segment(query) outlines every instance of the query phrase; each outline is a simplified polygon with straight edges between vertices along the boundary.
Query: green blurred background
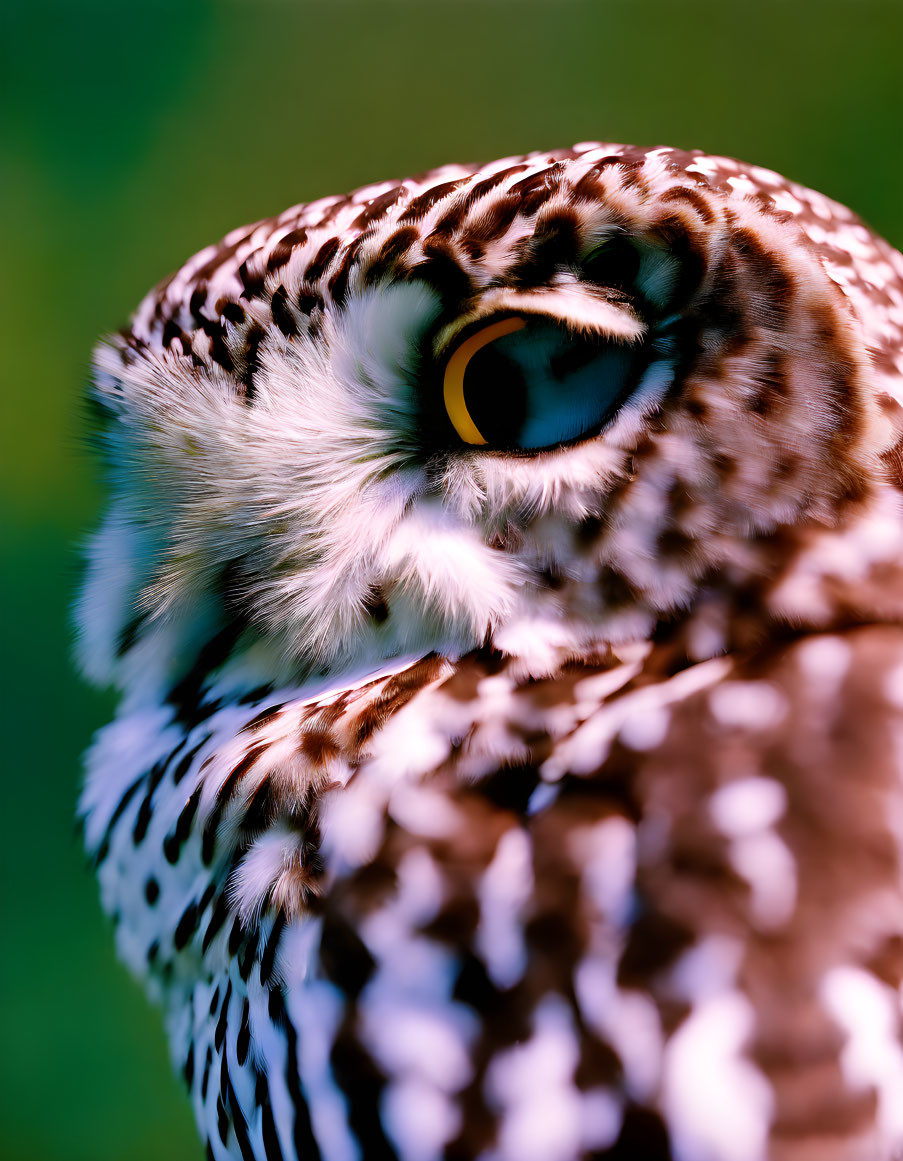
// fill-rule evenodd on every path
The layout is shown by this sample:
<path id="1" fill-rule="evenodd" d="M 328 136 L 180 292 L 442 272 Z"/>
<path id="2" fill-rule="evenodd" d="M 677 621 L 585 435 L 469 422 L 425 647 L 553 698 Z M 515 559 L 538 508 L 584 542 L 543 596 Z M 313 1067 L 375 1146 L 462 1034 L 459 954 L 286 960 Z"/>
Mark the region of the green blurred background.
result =
<path id="1" fill-rule="evenodd" d="M 102 497 L 93 467 L 81 444 L 80 396 L 95 335 L 120 325 L 146 289 L 193 252 L 231 228 L 297 202 L 454 159 L 482 159 L 589 139 L 700 147 L 771 166 L 847 202 L 898 245 L 903 244 L 903 0 L 802 3 L 677 0 L 481 0 L 277 2 L 11 4 L 0 2 L 0 313 L 3 452 L 0 461 L 7 504 L 3 538 L 5 726 L 0 971 L 0 1156 L 8 1161 L 174 1161 L 201 1158 L 186 1102 L 170 1073 L 160 1021 L 118 963 L 73 831 L 80 751 L 113 708 L 111 699 L 82 687 L 68 665 L 68 608 L 77 574 L 78 544 L 96 519 Z"/>

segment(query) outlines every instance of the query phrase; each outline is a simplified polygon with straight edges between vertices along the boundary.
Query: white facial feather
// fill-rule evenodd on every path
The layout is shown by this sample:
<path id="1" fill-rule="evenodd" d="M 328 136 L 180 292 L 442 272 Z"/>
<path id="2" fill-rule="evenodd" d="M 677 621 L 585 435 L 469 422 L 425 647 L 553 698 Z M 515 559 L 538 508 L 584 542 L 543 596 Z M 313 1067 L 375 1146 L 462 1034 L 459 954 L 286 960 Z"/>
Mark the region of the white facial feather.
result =
<path id="1" fill-rule="evenodd" d="M 344 311 L 326 321 L 323 342 L 294 342 L 273 334 L 261 354 L 254 408 L 248 409 L 216 374 L 197 374 L 180 359 L 137 363 L 124 379 L 111 351 L 98 356 L 123 396 L 122 427 L 113 433 L 114 457 L 120 461 L 128 516 L 112 517 L 94 548 L 98 564 L 82 598 L 86 662 L 98 678 L 109 671 L 113 640 L 129 603 L 147 611 L 150 638 L 181 622 L 233 564 L 260 628 L 276 637 L 288 662 L 358 664 L 420 649 L 467 650 L 510 619 L 556 614 L 556 602 L 536 590 L 529 567 L 571 558 L 570 537 L 558 526 L 554 552 L 529 537 L 521 556 L 488 548 L 487 538 L 511 521 L 524 526 L 544 514 L 575 522 L 594 514 L 600 492 L 625 475 L 625 453 L 617 448 L 622 428 L 629 444 L 630 413 L 656 404 L 628 404 L 610 439 L 528 457 L 445 457 L 438 476 L 417 457 L 419 342 L 436 315 L 437 297 L 420 283 L 371 289 L 351 298 Z M 389 625 L 372 625 L 365 611 L 374 594 L 389 597 L 394 617 Z M 138 534 L 150 547 L 141 553 L 135 543 Z"/>

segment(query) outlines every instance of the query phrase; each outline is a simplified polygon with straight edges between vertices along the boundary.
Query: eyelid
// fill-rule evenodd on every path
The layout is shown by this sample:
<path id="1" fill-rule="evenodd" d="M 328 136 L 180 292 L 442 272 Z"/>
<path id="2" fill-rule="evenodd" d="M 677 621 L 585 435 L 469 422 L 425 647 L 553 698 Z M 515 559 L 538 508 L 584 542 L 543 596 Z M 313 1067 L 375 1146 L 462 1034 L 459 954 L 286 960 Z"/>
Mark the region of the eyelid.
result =
<path id="1" fill-rule="evenodd" d="M 454 350 L 446 365 L 443 381 L 443 398 L 447 414 L 461 439 L 468 444 L 485 445 L 487 441 L 471 419 L 464 396 L 464 379 L 466 368 L 471 358 L 483 347 L 497 339 L 525 328 L 527 323 L 522 317 L 510 316 L 488 326 L 471 335 Z"/>

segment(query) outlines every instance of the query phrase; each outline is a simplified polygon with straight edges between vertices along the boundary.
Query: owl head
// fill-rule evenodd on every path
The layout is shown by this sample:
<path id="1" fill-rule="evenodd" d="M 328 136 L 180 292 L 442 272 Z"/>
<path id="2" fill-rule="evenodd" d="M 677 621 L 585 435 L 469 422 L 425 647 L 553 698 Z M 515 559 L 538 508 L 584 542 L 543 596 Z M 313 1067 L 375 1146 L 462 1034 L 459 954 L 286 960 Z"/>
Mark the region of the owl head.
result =
<path id="1" fill-rule="evenodd" d="M 896 369 L 882 362 L 867 274 L 892 252 L 842 208 L 769 172 L 700 154 L 590 144 L 473 167 L 454 167 L 308 204 L 228 235 L 196 256 L 144 300 L 128 328 L 97 350 L 94 387 L 114 501 L 93 546 L 80 612 L 84 666 L 94 678 L 152 690 L 217 669 L 223 682 L 276 682 L 433 651 L 454 655 L 488 644 L 537 672 L 565 656 L 679 629 L 689 654 L 709 657 L 768 620 L 829 616 L 815 546 L 870 521 L 899 530 L 896 491 L 888 481 L 897 432 Z M 867 532 L 861 552 L 875 557 L 882 533 Z"/>

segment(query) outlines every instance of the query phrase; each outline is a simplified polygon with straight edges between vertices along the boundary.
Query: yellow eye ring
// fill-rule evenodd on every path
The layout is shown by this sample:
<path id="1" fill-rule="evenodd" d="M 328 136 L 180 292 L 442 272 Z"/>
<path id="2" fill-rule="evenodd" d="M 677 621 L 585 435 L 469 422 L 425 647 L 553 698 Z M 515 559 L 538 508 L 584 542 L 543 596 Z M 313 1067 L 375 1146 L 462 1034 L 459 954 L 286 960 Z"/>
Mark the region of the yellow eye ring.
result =
<path id="1" fill-rule="evenodd" d="M 483 436 L 470 416 L 464 396 L 464 379 L 467 366 L 471 358 L 486 345 L 497 339 L 520 330 L 527 326 L 525 319 L 511 316 L 489 325 L 468 338 L 453 352 L 446 365 L 443 382 L 443 398 L 446 411 L 457 433 L 464 442 L 473 445 L 484 445 L 488 442 Z"/>

